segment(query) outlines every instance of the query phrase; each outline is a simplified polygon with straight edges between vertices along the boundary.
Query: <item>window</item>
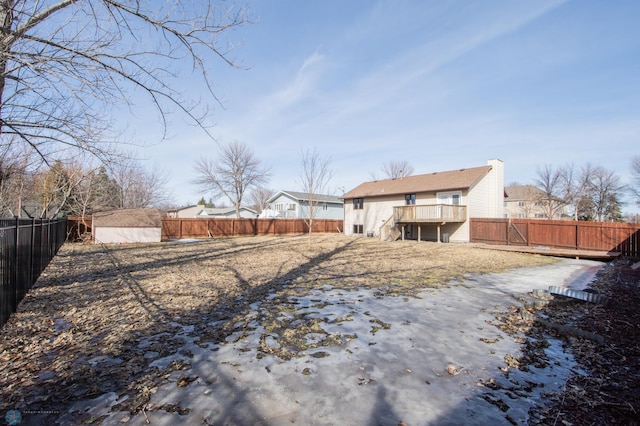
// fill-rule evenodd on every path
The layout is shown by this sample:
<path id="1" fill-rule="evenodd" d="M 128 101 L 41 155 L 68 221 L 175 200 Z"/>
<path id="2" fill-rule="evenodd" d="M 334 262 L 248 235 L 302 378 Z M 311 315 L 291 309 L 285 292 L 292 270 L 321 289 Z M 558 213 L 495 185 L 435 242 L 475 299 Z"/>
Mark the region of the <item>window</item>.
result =
<path id="1" fill-rule="evenodd" d="M 353 227 L 353 233 L 356 234 L 363 234 L 363 225 L 361 224 L 354 224 Z"/>
<path id="2" fill-rule="evenodd" d="M 416 194 L 406 194 L 405 197 L 405 204 L 408 205 L 415 205 L 416 203 Z"/>
<path id="3" fill-rule="evenodd" d="M 363 209 L 364 199 L 362 198 L 354 198 L 353 201 L 353 206 L 354 210 L 361 209 Z"/>
<path id="4" fill-rule="evenodd" d="M 439 193 L 437 194 L 438 202 L 439 204 L 460 205 L 461 205 L 461 192 L 454 192 L 450 193 Z"/>
<path id="5" fill-rule="evenodd" d="M 525 206 L 525 202 L 523 201 L 519 201 L 518 204 L 519 207 L 523 207 Z"/>

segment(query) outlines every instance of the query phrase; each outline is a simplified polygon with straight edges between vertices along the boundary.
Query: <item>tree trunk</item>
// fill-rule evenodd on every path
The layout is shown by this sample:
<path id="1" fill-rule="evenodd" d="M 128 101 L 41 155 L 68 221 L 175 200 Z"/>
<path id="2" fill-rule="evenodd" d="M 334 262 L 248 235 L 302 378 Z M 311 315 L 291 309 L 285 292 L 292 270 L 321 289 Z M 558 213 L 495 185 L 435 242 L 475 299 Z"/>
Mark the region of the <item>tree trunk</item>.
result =
<path id="1" fill-rule="evenodd" d="M 12 30 L 13 20 L 13 14 L 14 0 L 3 0 L 0 4 L 0 76 L 0 135 L 2 135 L 4 126 L 3 125 L 4 120 L 2 118 L 4 95 L 6 76 L 6 71 L 8 55 L 11 47 L 11 40 L 10 35 Z"/>

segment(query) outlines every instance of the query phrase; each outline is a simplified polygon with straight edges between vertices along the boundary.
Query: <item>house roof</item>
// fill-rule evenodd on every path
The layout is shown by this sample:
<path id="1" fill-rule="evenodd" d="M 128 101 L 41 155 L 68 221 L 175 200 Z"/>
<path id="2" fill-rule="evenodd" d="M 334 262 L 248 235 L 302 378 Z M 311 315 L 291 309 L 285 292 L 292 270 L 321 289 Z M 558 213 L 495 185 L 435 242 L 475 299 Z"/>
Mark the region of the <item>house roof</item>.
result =
<path id="1" fill-rule="evenodd" d="M 210 216 L 218 216 L 231 214 L 235 214 L 235 208 L 231 207 L 227 208 L 223 208 L 202 208 L 204 209 L 197 214 L 202 216 L 202 212 Z M 257 212 L 252 209 L 242 206 L 241 206 L 239 211 L 247 211 L 253 214 L 257 214 Z"/>
<path id="2" fill-rule="evenodd" d="M 93 213 L 92 224 L 93 227 L 142 227 L 146 228 L 153 227 L 162 227 L 162 217 L 159 209 L 119 209 L 110 211 L 98 212 Z"/>
<path id="3" fill-rule="evenodd" d="M 540 197 L 540 196 L 545 194 L 541 190 L 532 185 L 512 185 L 504 188 L 507 201 L 530 201 Z"/>
<path id="4" fill-rule="evenodd" d="M 176 208 L 168 209 L 167 212 L 178 212 L 184 210 L 191 209 L 195 207 L 197 207 L 197 205 L 188 205 L 190 206 L 185 206 Z"/>
<path id="5" fill-rule="evenodd" d="M 342 198 L 346 199 L 415 193 L 434 192 L 438 191 L 457 190 L 471 188 L 491 170 L 492 166 L 482 166 L 479 167 L 417 175 L 394 179 L 377 180 L 363 183 L 346 193 Z"/>
<path id="6" fill-rule="evenodd" d="M 286 191 L 282 190 L 271 197 L 267 202 L 270 203 L 271 202 L 281 195 L 285 195 L 289 197 L 298 201 L 305 201 L 309 199 L 309 194 L 304 192 L 290 191 Z M 313 194 L 315 200 L 319 202 L 341 204 L 343 204 L 343 200 L 338 196 L 323 194 Z"/>

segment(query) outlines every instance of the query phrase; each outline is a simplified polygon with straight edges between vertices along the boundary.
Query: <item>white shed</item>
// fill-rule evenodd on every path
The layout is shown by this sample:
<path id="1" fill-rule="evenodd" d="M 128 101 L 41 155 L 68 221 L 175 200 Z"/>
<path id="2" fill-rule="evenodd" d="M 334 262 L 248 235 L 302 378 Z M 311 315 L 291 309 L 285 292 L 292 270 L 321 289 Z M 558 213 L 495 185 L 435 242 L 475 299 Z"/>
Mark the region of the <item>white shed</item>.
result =
<path id="1" fill-rule="evenodd" d="M 95 243 L 139 243 L 160 242 L 162 234 L 162 217 L 159 209 L 121 209 L 109 211 L 93 213 L 92 225 L 93 239 Z"/>

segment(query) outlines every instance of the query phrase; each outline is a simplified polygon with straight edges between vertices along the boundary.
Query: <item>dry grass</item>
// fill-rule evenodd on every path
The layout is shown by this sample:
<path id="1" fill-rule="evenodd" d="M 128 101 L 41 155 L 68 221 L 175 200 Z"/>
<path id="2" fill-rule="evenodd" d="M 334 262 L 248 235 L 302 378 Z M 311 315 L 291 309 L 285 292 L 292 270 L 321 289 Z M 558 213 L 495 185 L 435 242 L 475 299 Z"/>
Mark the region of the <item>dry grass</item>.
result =
<path id="1" fill-rule="evenodd" d="M 182 342 L 172 339 L 179 325 L 195 325 L 193 333 L 203 342 L 221 342 L 234 331 L 253 303 L 264 300 L 269 293 L 281 295 L 269 301 L 274 306 L 285 301 L 287 295 L 306 293 L 309 289 L 327 285 L 338 288 L 377 288 L 381 295 L 411 294 L 425 288 L 443 286 L 468 274 L 498 272 L 513 268 L 548 264 L 554 260 L 546 257 L 481 249 L 467 245 L 405 242 L 381 243 L 376 240 L 318 235 L 310 240 L 306 237 L 257 237 L 205 240 L 194 243 L 171 243 L 115 246 L 65 245 L 0 333 L 0 358 L 3 366 L 0 378 L 0 409 L 59 409 L 72 401 L 87 399 L 111 391 L 131 395 L 125 408 L 135 412 L 143 405 L 153 387 L 161 383 L 166 372 L 148 368 L 149 361 L 142 352 L 152 350 L 163 356 L 174 353 Z M 143 351 L 137 347 L 141 337 L 162 334 L 167 335 Z M 185 368 L 172 364 L 168 369 Z"/>

